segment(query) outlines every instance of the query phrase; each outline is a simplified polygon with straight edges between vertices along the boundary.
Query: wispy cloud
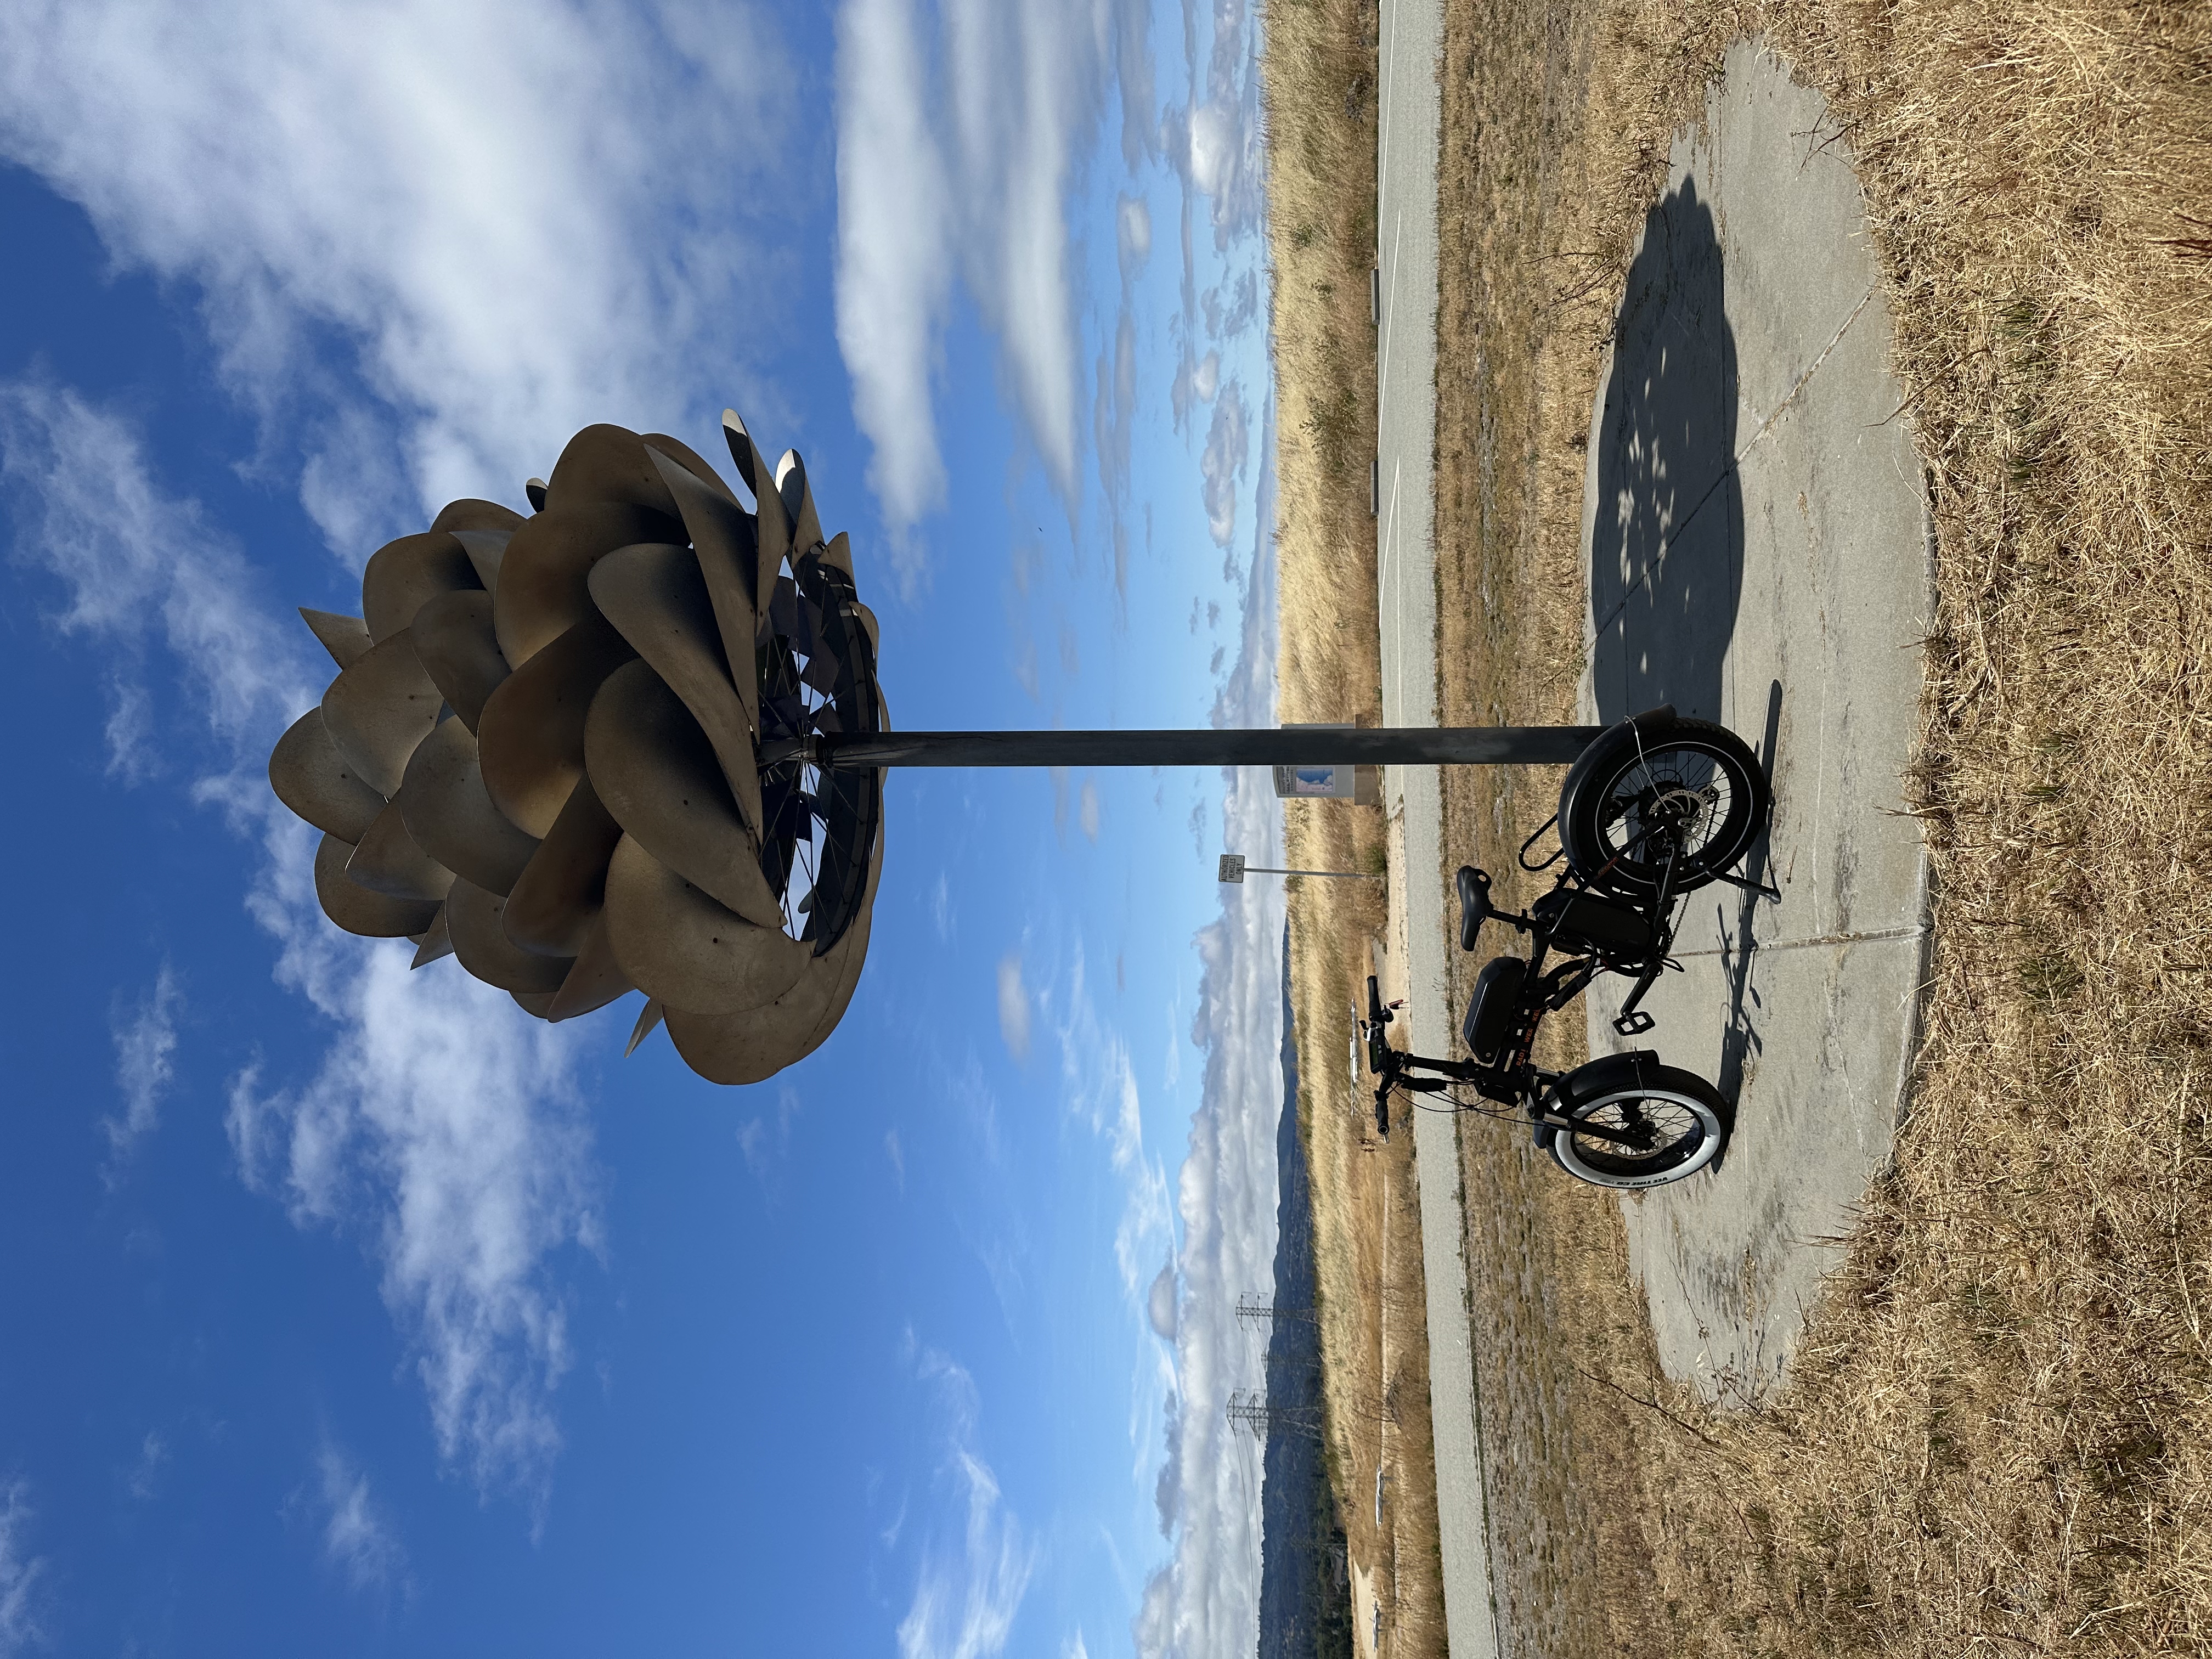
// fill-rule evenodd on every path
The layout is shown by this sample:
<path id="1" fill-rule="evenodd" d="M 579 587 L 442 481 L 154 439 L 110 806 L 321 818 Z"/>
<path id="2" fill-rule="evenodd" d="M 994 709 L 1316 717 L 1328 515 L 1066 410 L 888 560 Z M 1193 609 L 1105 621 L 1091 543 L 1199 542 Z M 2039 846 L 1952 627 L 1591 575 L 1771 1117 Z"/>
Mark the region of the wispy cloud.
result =
<path id="1" fill-rule="evenodd" d="M 1126 195 L 1118 198 L 1116 225 L 1117 256 L 1124 277 L 1133 277 L 1149 258 L 1152 235 L 1150 208 L 1143 198 Z"/>
<path id="2" fill-rule="evenodd" d="M 158 491 L 147 468 L 140 434 L 129 422 L 68 392 L 36 380 L 0 383 L 0 475 L 16 512 L 16 558 L 46 571 L 64 603 L 47 618 L 64 635 L 98 643 L 114 686 L 138 705 L 108 726 L 114 759 L 127 768 L 130 749 L 151 728 L 144 682 L 149 652 L 159 647 L 182 674 L 198 719 L 226 757 L 259 740 L 270 720 L 289 721 L 315 699 L 305 653 L 253 599 L 262 584 L 234 545 L 208 524 L 197 503 L 175 500 Z"/>
<path id="3" fill-rule="evenodd" d="M 902 532 L 943 503 L 947 484 L 932 410 L 931 381 L 938 355 L 937 334 L 953 274 L 952 206 L 943 155 L 927 112 L 928 63 L 912 0 L 851 0 L 838 17 L 836 50 L 839 216 L 836 311 L 839 343 L 854 381 L 856 422 L 875 446 L 868 477 L 896 532 Z M 908 580 L 919 575 L 919 553 L 904 556 Z"/>
<path id="4" fill-rule="evenodd" d="M 1224 383 L 1215 401 L 1208 435 L 1201 458 L 1202 495 L 1211 533 L 1218 545 L 1228 547 L 1235 533 L 1238 489 L 1249 459 L 1250 441 L 1249 416 L 1238 382 L 1233 379 Z"/>
<path id="5" fill-rule="evenodd" d="M 757 1113 L 736 1132 L 739 1145 L 752 1175 L 772 1194 L 777 1188 L 783 1164 L 789 1152 L 793 1125 L 801 1109 L 803 1102 L 796 1088 L 787 1081 L 777 1085 L 775 1107 L 773 1114 Z"/>
<path id="6" fill-rule="evenodd" d="M 407 1554 L 382 1508 L 373 1499 L 368 1476 L 339 1447 L 325 1439 L 317 1455 L 315 1505 L 325 1561 L 340 1572 L 355 1592 L 389 1593 L 405 1586 Z"/>
<path id="7" fill-rule="evenodd" d="M 127 1480 L 127 1489 L 132 1498 L 142 1502 L 150 1500 L 156 1492 L 161 1469 L 168 1462 L 171 1455 L 167 1442 L 158 1431 L 149 1431 L 143 1438 L 138 1459 Z"/>
<path id="8" fill-rule="evenodd" d="M 1084 138 L 1095 126 L 1118 59 L 1124 97 L 1151 104 L 1144 6 L 1131 0 L 1041 7 L 1013 0 L 948 0 L 937 12 L 942 33 L 927 37 L 913 0 L 849 0 L 839 18 L 837 63 L 839 216 L 837 298 L 841 344 L 855 386 L 855 418 L 876 449 L 871 477 L 896 538 L 943 503 L 945 481 L 929 392 L 957 272 L 1000 348 L 1000 379 L 1052 486 L 1072 505 L 1077 490 L 1078 392 L 1077 303 L 1065 204 Z M 902 577 L 920 580 L 919 554 L 902 555 Z"/>
<path id="9" fill-rule="evenodd" d="M 9 1659 L 46 1639 L 43 1582 L 49 1568 L 46 1559 L 29 1553 L 28 1533 L 35 1515 L 28 1501 L 28 1484 L 17 1479 L 0 1483 L 0 1659 Z"/>
<path id="10" fill-rule="evenodd" d="M 1272 1287 L 1277 1195 L 1276 1133 L 1285 1096 L 1281 1068 L 1283 899 L 1279 885 L 1225 887 L 1223 915 L 1198 935 L 1202 970 L 1190 1036 L 1206 1055 L 1201 1099 L 1175 1190 L 1183 1237 L 1171 1265 L 1181 1291 L 1166 1297 L 1173 1314 L 1176 1394 L 1168 1405 L 1168 1455 L 1156 1489 L 1164 1529 L 1172 1533 L 1173 1556 L 1147 1583 L 1133 1629 L 1139 1659 L 1249 1650 L 1256 1636 L 1261 1518 L 1227 1437 L 1224 1408 L 1231 1389 L 1258 1385 L 1255 1350 L 1234 1316 L 1239 1294 Z M 1272 411 L 1263 416 L 1256 516 L 1237 661 L 1217 697 L 1212 722 L 1236 727 L 1273 725 L 1276 635 Z M 1246 769 L 1224 772 L 1224 826 L 1227 843 L 1272 856 L 1281 849 L 1281 807 L 1263 770 Z"/>
<path id="11" fill-rule="evenodd" d="M 425 0 L 316 7 L 248 0 L 215 11 L 84 0 L 0 10 L 0 151 L 84 206 L 115 259 L 192 285 L 230 385 L 264 417 L 264 465 L 293 471 L 302 501 L 335 545 L 356 560 L 423 506 L 462 495 L 518 492 L 575 428 L 604 418 L 665 429 L 750 392 L 747 336 L 729 318 L 773 319 L 785 272 L 755 244 L 793 110 L 793 79 L 769 8 L 667 1 L 611 16 L 589 0 L 546 0 L 522 15 L 507 4 Z"/>
<path id="12" fill-rule="evenodd" d="M 1018 1519 L 1006 1505 L 994 1472 L 980 1454 L 977 1432 L 979 1404 L 974 1383 L 967 1371 L 942 1353 L 926 1350 L 920 1358 L 920 1376 L 938 1395 L 946 1453 L 943 1477 L 965 1515 L 957 1546 L 933 1537 L 927 1542 L 914 1595 L 896 1632 L 902 1659 L 993 1659 L 1004 1650 L 1036 1563 L 1036 1553 Z"/>
<path id="13" fill-rule="evenodd" d="M 102 1119 L 112 1159 L 108 1177 L 112 1182 L 117 1167 L 158 1124 L 160 1103 L 174 1080 L 175 1014 L 179 995 L 173 970 L 164 962 L 153 988 L 125 1015 L 119 1012 L 112 1025 L 117 1083 L 125 1102 L 124 1115 Z"/>
<path id="14" fill-rule="evenodd" d="M 1030 1046 L 1030 1000 L 1024 977 L 1022 956 L 1018 950 L 1001 958 L 997 969 L 997 1006 L 1002 1039 L 1017 1062 L 1027 1060 Z"/>
<path id="15" fill-rule="evenodd" d="M 567 1038 L 522 1015 L 503 994 L 437 967 L 410 975 L 405 950 L 339 935 L 322 919 L 312 890 L 313 834 L 270 798 L 263 774 L 269 746 L 313 696 L 317 672 L 305 648 L 260 604 L 266 581 L 191 501 L 169 498 L 153 482 L 137 432 L 120 416 L 49 386 L 0 383 L 0 477 L 18 518 L 17 556 L 46 572 L 64 602 L 52 619 L 63 632 L 151 673 L 156 647 L 185 689 L 167 736 L 202 769 L 192 796 L 216 807 L 264 855 L 247 907 L 278 945 L 276 978 L 327 1018 L 334 1036 L 307 1081 L 266 1088 L 258 1066 L 234 1079 L 227 1121 L 243 1180 L 283 1200 L 297 1224 L 332 1226 L 358 1239 L 380 1273 L 382 1295 L 417 1360 L 441 1454 L 477 1480 L 541 1501 L 560 1441 L 552 1394 L 569 1363 L 562 1293 L 552 1279 L 551 1257 L 566 1245 L 598 1245 L 589 1129 L 568 1079 Z M 146 1045 L 148 1079 L 173 1061 L 156 1038 Z"/>

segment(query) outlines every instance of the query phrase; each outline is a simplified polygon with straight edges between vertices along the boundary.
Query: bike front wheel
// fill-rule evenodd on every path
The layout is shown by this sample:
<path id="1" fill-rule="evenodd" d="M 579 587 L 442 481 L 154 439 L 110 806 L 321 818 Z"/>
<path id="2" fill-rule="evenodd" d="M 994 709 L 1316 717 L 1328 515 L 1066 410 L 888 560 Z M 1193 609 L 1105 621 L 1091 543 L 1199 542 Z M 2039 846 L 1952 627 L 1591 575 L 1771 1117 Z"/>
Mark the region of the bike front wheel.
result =
<path id="1" fill-rule="evenodd" d="M 1565 1173 L 1590 1184 L 1614 1189 L 1643 1189 L 1684 1179 L 1711 1164 L 1727 1141 L 1732 1112 L 1719 1091 L 1704 1079 L 1678 1068 L 1648 1063 L 1624 1066 L 1617 1056 L 1589 1063 L 1561 1079 L 1549 1107 L 1573 1121 L 1550 1132 L 1549 1151 Z"/>
<path id="2" fill-rule="evenodd" d="M 1747 854 L 1767 822 L 1771 793 L 1757 756 L 1735 733 L 1711 722 L 1683 718 L 1648 734 L 1624 724 L 1599 738 L 1571 770 L 1562 792 L 1559 833 L 1570 865 L 1586 884 L 1626 896 L 1641 896 L 1657 890 L 1672 866 L 1672 891 L 1681 894 L 1713 882 Z"/>

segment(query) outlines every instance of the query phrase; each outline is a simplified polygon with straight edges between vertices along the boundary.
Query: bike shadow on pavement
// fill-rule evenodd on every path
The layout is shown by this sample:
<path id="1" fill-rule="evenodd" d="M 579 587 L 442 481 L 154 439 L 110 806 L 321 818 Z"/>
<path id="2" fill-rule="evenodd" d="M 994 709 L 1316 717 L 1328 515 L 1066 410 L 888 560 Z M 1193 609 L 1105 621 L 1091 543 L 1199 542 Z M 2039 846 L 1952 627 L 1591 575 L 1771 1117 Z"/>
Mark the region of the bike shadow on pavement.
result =
<path id="1" fill-rule="evenodd" d="M 1688 177 L 1650 210 L 1617 319 L 1611 372 L 1596 432 L 1590 568 L 1591 672 L 1599 720 L 1605 724 L 1669 702 L 1684 715 L 1721 720 L 1725 659 L 1736 626 L 1743 574 L 1744 520 L 1737 460 L 1738 352 L 1726 312 L 1723 250 L 1713 214 Z"/>

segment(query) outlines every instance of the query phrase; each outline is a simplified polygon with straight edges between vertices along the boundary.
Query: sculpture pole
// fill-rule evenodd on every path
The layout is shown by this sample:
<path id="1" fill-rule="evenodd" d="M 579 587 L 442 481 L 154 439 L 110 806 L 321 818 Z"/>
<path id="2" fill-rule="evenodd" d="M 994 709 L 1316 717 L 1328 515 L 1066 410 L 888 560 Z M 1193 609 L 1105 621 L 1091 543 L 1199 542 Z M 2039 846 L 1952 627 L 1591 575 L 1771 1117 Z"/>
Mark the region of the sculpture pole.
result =
<path id="1" fill-rule="evenodd" d="M 763 747 L 765 763 L 796 758 L 836 772 L 902 767 L 1085 767 L 1497 764 L 1571 764 L 1605 728 L 1595 726 L 1504 726 L 1453 728 L 1321 728 L 1095 731 L 820 732 Z"/>

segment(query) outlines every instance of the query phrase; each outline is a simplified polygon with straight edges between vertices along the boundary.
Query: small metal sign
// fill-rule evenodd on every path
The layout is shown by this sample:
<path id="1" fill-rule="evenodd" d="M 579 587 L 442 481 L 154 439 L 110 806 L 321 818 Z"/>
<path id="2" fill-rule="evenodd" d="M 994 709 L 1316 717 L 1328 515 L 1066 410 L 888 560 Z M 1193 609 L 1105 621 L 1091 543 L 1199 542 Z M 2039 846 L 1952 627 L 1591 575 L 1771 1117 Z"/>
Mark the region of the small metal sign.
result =
<path id="1" fill-rule="evenodd" d="M 1219 859 L 1218 880 L 1224 884 L 1242 884 L 1244 880 L 1246 860 L 1243 855 L 1233 854 L 1223 854 Z"/>
<path id="2" fill-rule="evenodd" d="M 1355 793 L 1355 767 L 1349 765 L 1321 764 L 1317 765 L 1278 766 L 1273 769 L 1275 792 L 1279 798 L 1352 799 Z"/>

